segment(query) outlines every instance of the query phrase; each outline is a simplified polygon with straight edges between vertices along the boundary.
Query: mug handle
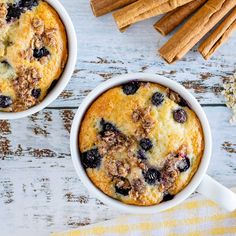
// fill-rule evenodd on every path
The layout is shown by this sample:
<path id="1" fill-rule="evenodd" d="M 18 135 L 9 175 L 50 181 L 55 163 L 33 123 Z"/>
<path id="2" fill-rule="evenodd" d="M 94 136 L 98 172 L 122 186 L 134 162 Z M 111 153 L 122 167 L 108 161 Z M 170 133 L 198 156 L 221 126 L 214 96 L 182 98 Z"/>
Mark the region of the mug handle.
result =
<path id="1" fill-rule="evenodd" d="M 205 175 L 202 181 L 197 189 L 197 193 L 198 192 L 207 197 L 207 198 L 212 200 L 225 209 L 229 211 L 233 211 L 236 210 L 236 194 L 232 191 L 219 183 L 209 176 L 207 175 Z"/>

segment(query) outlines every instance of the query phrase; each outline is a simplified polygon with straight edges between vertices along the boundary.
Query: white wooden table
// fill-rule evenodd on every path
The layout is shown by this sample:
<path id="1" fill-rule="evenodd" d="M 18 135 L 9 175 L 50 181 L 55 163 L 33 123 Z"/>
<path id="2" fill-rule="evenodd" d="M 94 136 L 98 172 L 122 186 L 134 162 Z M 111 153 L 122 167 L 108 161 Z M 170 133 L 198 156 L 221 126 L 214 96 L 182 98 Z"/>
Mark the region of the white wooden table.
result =
<path id="1" fill-rule="evenodd" d="M 47 235 L 51 232 L 71 229 L 118 216 L 120 213 L 108 207 L 88 193 L 86 189 L 81 183 L 74 170 L 71 159 L 69 145 L 69 132 L 74 113 L 85 96 L 94 88 L 103 81 L 109 79 L 115 75 L 132 72 L 148 72 L 164 75 L 183 84 L 202 104 L 210 122 L 213 134 L 214 144 L 212 159 L 208 173 L 222 183 L 229 187 L 236 185 L 236 126 L 231 126 L 228 122 L 230 113 L 224 104 L 224 99 L 220 93 L 222 86 L 222 78 L 232 74 L 236 69 L 236 35 L 209 61 L 204 61 L 194 48 L 184 59 L 173 65 L 167 65 L 157 54 L 157 50 L 167 39 L 159 35 L 152 27 L 156 19 L 152 19 L 135 25 L 124 34 L 119 33 L 110 15 L 96 19 L 91 13 L 88 1 L 80 0 L 61 0 L 71 16 L 75 26 L 78 38 L 78 58 L 73 77 L 66 89 L 57 100 L 46 109 L 35 115 L 15 121 L 0 121 L 0 236 L 17 235 Z"/>

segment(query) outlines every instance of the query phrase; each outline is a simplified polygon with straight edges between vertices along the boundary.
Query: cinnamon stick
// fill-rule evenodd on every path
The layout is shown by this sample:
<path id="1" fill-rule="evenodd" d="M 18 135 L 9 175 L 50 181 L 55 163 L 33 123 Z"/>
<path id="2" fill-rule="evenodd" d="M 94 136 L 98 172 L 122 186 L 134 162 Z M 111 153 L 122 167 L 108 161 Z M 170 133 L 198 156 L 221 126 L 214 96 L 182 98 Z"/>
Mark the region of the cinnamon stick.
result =
<path id="1" fill-rule="evenodd" d="M 161 14 L 169 12 L 189 2 L 194 1 L 192 0 L 139 0 L 119 10 L 113 14 L 113 16 L 115 20 L 120 31 L 123 32 L 126 28 L 135 23 Z"/>
<path id="2" fill-rule="evenodd" d="M 199 47 L 199 51 L 204 58 L 205 60 L 209 59 L 218 48 L 229 39 L 229 38 L 236 29 L 236 6 L 234 9 L 216 29 Z"/>
<path id="3" fill-rule="evenodd" d="M 136 1 L 138 0 L 90 0 L 90 4 L 94 14 L 96 17 L 101 16 L 119 8 L 123 7 Z"/>
<path id="4" fill-rule="evenodd" d="M 188 21 L 186 23 L 159 51 L 161 56 L 169 63 L 171 63 L 181 58 L 208 32 L 231 10 L 236 6 L 236 0 L 208 0 L 208 2 Z"/>
<path id="5" fill-rule="evenodd" d="M 197 0 L 190 2 L 168 13 L 158 21 L 154 24 L 154 28 L 158 31 L 163 35 L 165 36 L 175 29 L 177 26 L 192 14 L 198 10 L 207 0 Z"/>

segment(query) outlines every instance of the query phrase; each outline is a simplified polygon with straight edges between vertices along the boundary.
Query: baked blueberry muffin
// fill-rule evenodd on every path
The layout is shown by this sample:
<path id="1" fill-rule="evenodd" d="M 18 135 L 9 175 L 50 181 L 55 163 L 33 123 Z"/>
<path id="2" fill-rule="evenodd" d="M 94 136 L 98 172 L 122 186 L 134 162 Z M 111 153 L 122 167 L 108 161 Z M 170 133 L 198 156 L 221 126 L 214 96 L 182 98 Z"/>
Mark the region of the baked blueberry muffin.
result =
<path id="1" fill-rule="evenodd" d="M 95 100 L 87 111 L 82 121 L 79 133 L 79 147 L 81 155 L 81 161 L 91 181 L 103 192 L 113 198 L 128 204 L 147 206 L 157 204 L 163 201 L 170 200 L 188 184 L 195 173 L 198 167 L 202 157 L 204 149 L 204 141 L 202 129 L 199 119 L 193 111 L 189 108 L 187 103 L 176 93 L 158 84 L 134 81 L 118 87 L 113 88 L 107 91 Z"/>
<path id="2" fill-rule="evenodd" d="M 42 101 L 49 91 L 51 86 L 58 80 L 65 66 L 67 59 L 67 37 L 65 28 L 55 10 L 47 3 L 41 0 L 0 0 L 0 111 L 11 112 L 16 112 L 26 110 Z"/>

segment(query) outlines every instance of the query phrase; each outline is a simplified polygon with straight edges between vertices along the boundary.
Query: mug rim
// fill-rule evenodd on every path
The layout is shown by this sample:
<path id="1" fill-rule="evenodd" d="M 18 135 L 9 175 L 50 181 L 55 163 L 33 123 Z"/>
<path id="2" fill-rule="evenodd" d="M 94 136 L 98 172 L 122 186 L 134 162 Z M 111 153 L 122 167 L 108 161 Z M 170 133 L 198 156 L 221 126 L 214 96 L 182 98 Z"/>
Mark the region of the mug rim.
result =
<path id="1" fill-rule="evenodd" d="M 186 90 L 183 86 L 176 82 L 163 76 L 159 75 L 144 73 L 131 73 L 133 74 L 128 74 L 117 76 L 109 80 L 102 83 L 89 93 L 83 101 L 75 114 L 71 129 L 70 144 L 72 159 L 76 171 L 82 182 L 92 194 L 108 205 L 128 213 L 141 214 L 147 214 L 160 212 L 173 207 L 181 203 L 195 191 L 201 182 L 206 172 L 209 165 L 212 151 L 212 138 L 209 123 L 204 111 L 199 103 L 190 92 Z M 148 206 L 143 206 L 129 205 L 113 198 L 107 195 L 95 186 L 87 175 L 85 170 L 80 160 L 79 144 L 78 137 L 81 123 L 87 110 L 94 101 L 104 92 L 112 88 L 128 82 L 130 81 L 140 81 L 157 83 L 171 89 L 181 95 L 189 104 L 192 110 L 195 112 L 199 119 L 202 127 L 204 138 L 204 152 L 197 170 L 188 185 L 182 190 L 171 200 L 154 205 Z"/>
<path id="2" fill-rule="evenodd" d="M 71 19 L 69 15 L 63 5 L 57 0 L 45 0 L 58 14 L 65 28 L 67 38 L 68 56 L 67 60 L 66 65 L 55 86 L 46 96 L 40 103 L 24 111 L 16 112 L 0 112 L 0 119 L 10 119 L 8 120 L 23 118 L 38 112 L 44 109 L 56 99 L 66 87 L 72 76 L 75 67 L 77 56 L 77 39 L 75 29 Z"/>

